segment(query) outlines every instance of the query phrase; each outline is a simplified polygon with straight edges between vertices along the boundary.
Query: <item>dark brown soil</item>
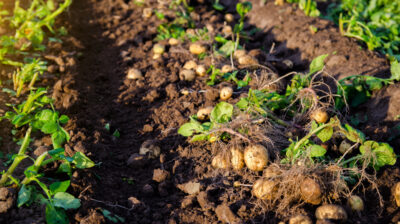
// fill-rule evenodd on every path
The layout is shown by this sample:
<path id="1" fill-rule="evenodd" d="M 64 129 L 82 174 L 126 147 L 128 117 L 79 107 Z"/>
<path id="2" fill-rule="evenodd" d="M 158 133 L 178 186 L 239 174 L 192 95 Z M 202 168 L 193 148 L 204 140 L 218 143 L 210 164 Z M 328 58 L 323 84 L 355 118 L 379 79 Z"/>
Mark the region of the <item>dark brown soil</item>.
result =
<path id="1" fill-rule="evenodd" d="M 76 0 L 63 19 L 70 33 L 62 46 L 53 46 L 54 54 L 62 60 L 54 60 L 54 66 L 62 75 L 59 81 L 44 81 L 42 85 L 53 85 L 53 96 L 56 100 L 57 109 L 71 117 L 67 127 L 72 137 L 66 148 L 67 153 L 72 154 L 77 151 L 84 152 L 99 165 L 89 170 L 74 172 L 70 192 L 81 199 L 82 205 L 80 209 L 69 212 L 71 223 L 113 223 L 102 215 L 102 209 L 106 209 L 124 218 L 126 223 L 275 223 L 287 221 L 289 217 L 276 217 L 273 211 L 266 210 L 259 201 L 252 197 L 250 187 L 233 188 L 234 181 L 251 184 L 258 174 L 247 171 L 217 171 L 211 167 L 212 154 L 218 150 L 218 145 L 207 143 L 189 144 L 185 138 L 177 134 L 177 129 L 202 106 L 213 106 L 218 102 L 217 87 L 205 86 L 205 79 L 198 79 L 192 83 L 180 81 L 178 76 L 179 70 L 188 59 L 198 60 L 187 51 L 187 45 L 170 49 L 159 59 L 153 60 L 152 48 L 160 21 L 154 16 L 147 20 L 142 18 L 143 7 L 136 6 L 132 1 L 92 0 L 82 1 Z M 305 71 L 313 58 L 324 53 L 336 53 L 328 58 L 326 71 L 338 78 L 356 74 L 387 76 L 389 67 L 386 59 L 373 52 L 364 50 L 354 41 L 341 36 L 334 24 L 319 19 L 306 17 L 301 12 L 288 5 L 278 7 L 271 2 L 262 7 L 254 0 L 247 27 L 253 25 L 261 29 L 245 47 L 249 50 L 259 48 L 269 50 L 273 47 L 265 61 L 275 67 L 281 76 L 289 71 L 281 63 L 288 58 L 294 63 L 294 71 Z M 378 91 L 370 101 L 358 108 L 356 112 L 368 115 L 368 121 L 361 126 L 373 140 L 387 140 L 391 135 L 391 129 L 399 123 L 397 116 L 400 110 L 400 85 L 396 84 Z M 400 214 L 391 198 L 390 191 L 394 184 L 400 180 L 400 171 L 396 166 L 380 173 L 380 184 L 385 202 L 385 209 L 377 209 L 376 195 L 368 193 L 364 195 L 367 207 L 363 214 L 350 214 L 349 223 L 379 223 L 398 222 Z M 42 208 L 22 209 L 13 208 L 0 221 L 15 220 L 7 223 L 43 223 Z M 209 23 L 220 29 L 224 16 L 198 4 L 196 12 L 201 15 L 195 23 L 199 26 Z M 151 159 L 138 155 L 140 147 L 147 139 L 161 148 L 161 156 Z M 136 68 L 142 71 L 144 79 L 135 81 L 126 79 L 126 73 L 129 68 Z M 297 211 L 314 217 L 315 206 L 307 206 Z M 2 136 L 8 136 L 7 124 L 1 122 Z M 179 93 L 184 87 L 194 90 L 186 96 Z M 158 5 L 156 0 L 146 1 L 146 7 Z M 317 27 L 319 32 L 312 34 L 309 29 L 310 24 Z M 400 146 L 399 139 L 394 138 L 391 143 Z M 113 136 L 115 129 L 121 133 L 120 138 Z M 239 93 L 229 102 L 237 102 Z M 106 124 L 110 124 L 110 131 L 105 128 Z"/>

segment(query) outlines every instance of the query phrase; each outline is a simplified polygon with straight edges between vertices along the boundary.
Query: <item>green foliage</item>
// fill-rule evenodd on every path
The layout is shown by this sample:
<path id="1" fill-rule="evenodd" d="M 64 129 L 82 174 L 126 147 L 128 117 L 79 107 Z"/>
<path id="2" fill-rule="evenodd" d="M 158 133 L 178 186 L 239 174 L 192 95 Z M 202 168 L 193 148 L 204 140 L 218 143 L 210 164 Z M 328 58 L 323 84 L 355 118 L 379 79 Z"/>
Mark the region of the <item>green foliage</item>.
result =
<path id="1" fill-rule="evenodd" d="M 317 2 L 314 0 L 285 0 L 290 3 L 295 3 L 299 4 L 299 8 L 304 11 L 304 13 L 308 16 L 314 17 L 318 17 L 320 15 L 320 11 L 317 8 Z"/>
<path id="2" fill-rule="evenodd" d="M 373 141 L 365 141 L 359 148 L 361 155 L 365 155 L 372 154 L 372 159 L 373 161 L 369 164 L 377 170 L 386 165 L 394 165 L 396 162 L 396 155 L 393 150 L 393 149 L 389 144 L 385 143 L 381 143 Z"/>
<path id="3" fill-rule="evenodd" d="M 125 219 L 115 214 L 114 214 L 108 210 L 106 209 L 101 209 L 102 213 L 104 216 L 105 217 L 109 220 L 114 223 L 118 223 L 119 222 L 124 223 L 125 221 Z"/>

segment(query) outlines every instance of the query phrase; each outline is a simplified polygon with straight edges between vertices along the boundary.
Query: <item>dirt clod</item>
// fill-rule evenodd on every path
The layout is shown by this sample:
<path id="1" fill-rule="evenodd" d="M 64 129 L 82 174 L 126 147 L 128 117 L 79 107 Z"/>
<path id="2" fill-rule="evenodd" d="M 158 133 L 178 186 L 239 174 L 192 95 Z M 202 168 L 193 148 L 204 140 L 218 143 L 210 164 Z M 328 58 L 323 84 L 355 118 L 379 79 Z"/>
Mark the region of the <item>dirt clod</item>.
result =
<path id="1" fill-rule="evenodd" d="M 160 169 L 155 169 L 153 172 L 153 180 L 157 182 L 162 182 L 167 179 L 170 175 L 168 171 Z"/>
<path id="2" fill-rule="evenodd" d="M 15 194 L 14 189 L 2 187 L 4 188 L 0 188 L 0 215 L 1 213 L 5 213 L 14 205 L 15 199 Z"/>
<path id="3" fill-rule="evenodd" d="M 241 221 L 232 211 L 227 205 L 223 204 L 216 207 L 215 212 L 219 220 L 224 223 L 229 223 L 233 224 L 236 223 L 241 223 Z"/>
<path id="4" fill-rule="evenodd" d="M 181 184 L 177 185 L 177 189 L 178 188 L 184 192 L 191 195 L 200 192 L 200 187 L 201 187 L 200 183 L 196 182 L 187 182 L 189 183 Z"/>

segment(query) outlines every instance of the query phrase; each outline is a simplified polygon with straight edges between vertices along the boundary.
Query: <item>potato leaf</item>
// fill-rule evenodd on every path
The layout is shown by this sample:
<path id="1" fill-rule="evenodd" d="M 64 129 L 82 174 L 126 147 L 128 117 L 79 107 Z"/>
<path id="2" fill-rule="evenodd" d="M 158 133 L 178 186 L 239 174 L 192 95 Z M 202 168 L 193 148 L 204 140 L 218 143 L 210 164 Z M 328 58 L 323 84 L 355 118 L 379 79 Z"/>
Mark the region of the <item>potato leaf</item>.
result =
<path id="1" fill-rule="evenodd" d="M 320 131 L 316 133 L 316 136 L 323 142 L 325 142 L 332 138 L 333 132 L 333 128 L 332 126 L 328 126 L 326 127 Z M 313 120 L 312 122 L 312 126 L 311 131 L 317 128 L 318 128 L 318 124 Z"/>
<path id="2" fill-rule="evenodd" d="M 364 142 L 359 149 L 361 154 L 363 155 L 371 153 L 374 153 L 373 158 L 375 158 L 372 165 L 376 170 L 386 165 L 394 165 L 396 162 L 397 157 L 393 150 L 393 149 L 389 144 L 385 143 L 380 143 L 372 140 Z"/>
<path id="3" fill-rule="evenodd" d="M 347 124 L 345 124 L 345 126 L 341 128 L 347 139 L 353 142 L 356 142 L 361 143 L 365 141 L 365 134 L 362 132 L 354 128 Z"/>
<path id="4" fill-rule="evenodd" d="M 80 152 L 76 152 L 72 158 L 73 158 L 72 164 L 73 163 L 75 164 L 77 168 L 81 169 L 90 168 L 94 166 L 95 164 L 92 160 L 87 157 L 82 153 Z"/>
<path id="5" fill-rule="evenodd" d="M 68 181 L 58 181 L 51 184 L 49 188 L 50 188 L 51 194 L 53 194 L 53 195 L 59 192 L 65 192 L 68 188 L 70 185 L 70 180 L 66 180 Z"/>
<path id="6" fill-rule="evenodd" d="M 68 224 L 69 222 L 66 212 L 61 208 L 57 208 L 52 205 L 49 202 L 46 206 L 46 223 L 49 224 Z"/>
<path id="7" fill-rule="evenodd" d="M 58 192 L 54 195 L 53 202 L 55 207 L 59 207 L 65 209 L 75 209 L 79 208 L 81 204 L 79 199 L 76 198 L 72 195 L 68 193 L 64 192 Z"/>
<path id="8" fill-rule="evenodd" d="M 314 59 L 313 60 L 310 65 L 309 74 L 309 75 L 314 74 L 314 73 L 322 70 L 324 66 L 324 62 L 325 58 L 329 55 L 328 54 L 324 54 L 319 56 Z"/>
<path id="9" fill-rule="evenodd" d="M 308 148 L 310 155 L 310 157 L 321 157 L 325 155 L 327 151 L 326 150 L 326 149 L 319 145 L 313 144 L 314 145 L 310 145 Z"/>
<path id="10" fill-rule="evenodd" d="M 391 77 L 390 79 L 398 81 L 400 81 L 400 65 L 398 61 L 396 60 L 391 63 Z"/>
<path id="11" fill-rule="evenodd" d="M 212 111 L 210 117 L 211 122 L 215 123 L 224 123 L 228 122 L 231 118 L 233 114 L 233 105 L 230 104 L 225 102 L 221 102 L 217 104 Z"/>
<path id="12" fill-rule="evenodd" d="M 187 137 L 191 136 L 195 133 L 199 133 L 203 131 L 203 127 L 200 122 L 192 120 L 189 122 L 184 124 L 179 128 L 178 133 L 182 135 L 183 136 Z"/>
<path id="13" fill-rule="evenodd" d="M 17 206 L 20 207 L 29 201 L 31 197 L 32 193 L 32 187 L 34 186 L 28 186 L 24 184 L 21 188 L 19 192 L 18 191 Z"/>

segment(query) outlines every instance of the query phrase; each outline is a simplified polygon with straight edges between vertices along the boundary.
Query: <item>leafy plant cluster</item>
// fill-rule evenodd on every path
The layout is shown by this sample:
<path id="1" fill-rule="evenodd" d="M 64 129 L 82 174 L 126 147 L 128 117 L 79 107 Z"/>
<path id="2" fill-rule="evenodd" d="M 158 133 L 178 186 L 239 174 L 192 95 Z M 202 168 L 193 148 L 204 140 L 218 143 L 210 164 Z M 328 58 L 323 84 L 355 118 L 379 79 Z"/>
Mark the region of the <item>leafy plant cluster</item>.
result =
<path id="1" fill-rule="evenodd" d="M 56 34 L 54 26 L 56 17 L 66 10 L 73 0 L 66 0 L 62 2 L 52 0 L 32 0 L 27 8 L 22 7 L 19 0 L 16 0 L 12 16 L 5 10 L 0 10 L 0 24 L 10 26 L 10 32 L 0 37 L 0 63 L 16 67 L 12 79 L 14 90 L 4 88 L 3 91 L 15 97 L 22 97 L 19 104 L 7 104 L 12 109 L 0 118 L 10 121 L 13 126 L 12 134 L 16 136 L 24 135 L 23 140 L 14 139 L 20 146 L 18 153 L 12 156 L 8 163 L 9 167 L 1 172 L 0 187 L 10 186 L 19 188 L 17 203 L 18 207 L 31 205 L 35 203 L 44 204 L 46 208 L 46 223 L 69 223 L 65 210 L 80 208 L 80 200 L 65 191 L 68 190 L 73 169 L 83 169 L 93 167 L 95 163 L 79 151 L 71 157 L 65 156 L 64 145 L 70 137 L 63 127 L 69 120 L 68 116 L 59 114 L 54 108 L 52 99 L 47 96 L 47 90 L 43 88 L 36 88 L 35 83 L 40 75 L 47 70 L 46 62 L 40 59 L 40 53 L 45 50 L 48 32 Z M 31 136 L 33 132 L 40 132 L 44 135 L 50 135 L 52 141 L 53 149 L 45 152 L 35 158 L 28 156 L 29 146 L 33 139 Z M 44 166 L 56 163 L 58 168 L 55 172 L 59 178 L 47 177 L 42 171 Z M 32 165 L 26 167 L 22 176 L 15 176 L 14 172 L 17 168 L 21 169 L 20 164 L 25 159 L 32 160 Z M 65 30 L 59 29 L 58 34 L 65 34 Z"/>
<path id="2" fill-rule="evenodd" d="M 317 2 L 314 0 L 287 0 L 287 2 L 291 3 L 295 3 L 299 4 L 299 8 L 304 11 L 304 12 L 307 16 L 316 17 L 320 16 L 320 12 L 317 7 Z"/>

